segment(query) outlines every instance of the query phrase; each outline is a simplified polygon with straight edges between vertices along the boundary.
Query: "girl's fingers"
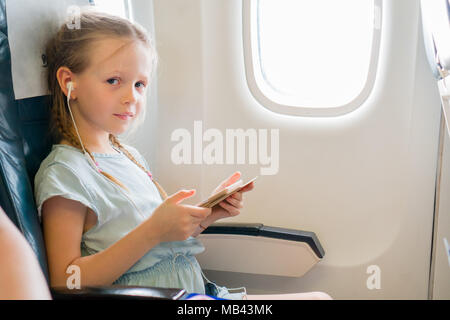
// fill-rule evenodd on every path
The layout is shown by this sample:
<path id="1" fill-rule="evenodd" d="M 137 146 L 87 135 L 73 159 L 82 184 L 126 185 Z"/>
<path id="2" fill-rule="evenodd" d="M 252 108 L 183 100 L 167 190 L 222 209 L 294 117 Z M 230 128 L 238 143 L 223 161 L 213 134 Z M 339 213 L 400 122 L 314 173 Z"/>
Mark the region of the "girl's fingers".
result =
<path id="1" fill-rule="evenodd" d="M 188 205 L 184 205 L 184 207 L 188 208 L 188 210 L 187 212 L 194 218 L 201 219 L 203 220 L 204 219 L 211 214 L 212 210 L 211 208 L 206 208 Z"/>
<path id="2" fill-rule="evenodd" d="M 233 198 L 239 200 L 237 201 L 242 201 L 243 195 L 242 197 L 242 193 L 250 191 L 254 189 L 254 184 L 252 181 L 252 183 L 242 189 L 238 192 L 234 193 L 234 194 L 227 198 L 225 199 L 228 199 Z"/>
<path id="3" fill-rule="evenodd" d="M 223 201 L 219 203 L 220 206 L 226 210 L 232 215 L 238 215 L 240 212 L 240 210 L 229 204 L 224 201 Z"/>
<path id="4" fill-rule="evenodd" d="M 251 183 L 247 186 L 240 190 L 240 192 L 246 192 L 250 191 L 254 189 L 254 182 Z"/>
<path id="5" fill-rule="evenodd" d="M 241 175 L 242 174 L 238 171 L 225 180 L 221 182 L 218 188 L 222 189 L 238 181 Z"/>
<path id="6" fill-rule="evenodd" d="M 195 193 L 195 189 L 193 190 L 181 190 L 172 195 L 169 196 L 166 200 L 166 201 L 177 204 L 179 203 L 186 198 L 193 196 Z"/>
<path id="7" fill-rule="evenodd" d="M 253 181 L 252 183 L 239 191 L 235 193 L 226 199 L 233 198 L 234 198 L 240 201 L 243 199 L 242 193 L 250 191 L 254 188 Z"/>
<path id="8" fill-rule="evenodd" d="M 234 198 L 230 197 L 226 198 L 228 199 L 224 199 L 232 205 L 239 209 L 243 207 L 243 206 L 242 202 Z"/>
<path id="9" fill-rule="evenodd" d="M 241 191 L 234 193 L 234 194 L 227 198 L 227 199 L 232 198 L 237 199 L 235 200 L 241 201 L 243 199 L 242 192 Z"/>

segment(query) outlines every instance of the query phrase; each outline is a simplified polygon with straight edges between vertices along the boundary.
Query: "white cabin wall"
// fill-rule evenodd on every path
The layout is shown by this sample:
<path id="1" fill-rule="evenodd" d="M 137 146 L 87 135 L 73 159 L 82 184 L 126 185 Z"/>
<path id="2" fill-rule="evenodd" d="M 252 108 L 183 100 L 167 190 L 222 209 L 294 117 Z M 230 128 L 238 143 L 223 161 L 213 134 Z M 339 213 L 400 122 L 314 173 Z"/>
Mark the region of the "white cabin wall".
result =
<path id="1" fill-rule="evenodd" d="M 202 102 L 203 97 L 202 62 L 202 34 L 201 1 L 193 0 L 188 1 L 178 0 L 163 1 L 133 0 L 134 11 L 141 15 L 140 19 L 135 16 L 136 21 L 149 29 L 151 24 L 145 17 L 149 12 L 151 5 L 154 18 L 154 34 L 158 56 L 158 66 L 155 80 L 156 88 L 155 92 L 150 92 L 146 121 L 135 135 L 127 140 L 138 148 L 148 161 L 155 179 L 160 183 L 169 195 L 183 189 L 197 189 L 196 195 L 185 202 L 196 203 L 192 199 L 200 201 L 201 173 L 200 166 L 174 165 L 171 160 L 171 149 L 174 144 L 171 140 L 171 135 L 174 130 L 185 127 L 189 130 L 194 120 L 202 118 L 203 109 Z M 152 94 L 156 96 L 158 100 L 152 99 Z"/>
<path id="2" fill-rule="evenodd" d="M 311 291 L 322 290 L 337 298 L 427 298 L 437 148 L 439 121 L 439 100 L 436 87 L 426 63 L 419 26 L 418 2 L 404 1 L 386 2 L 384 13 L 386 23 L 384 27 L 378 81 L 372 95 L 360 109 L 346 116 L 330 119 L 295 118 L 274 114 L 259 106 L 247 89 L 244 74 L 240 20 L 241 1 L 217 1 L 204 1 L 204 27 L 206 102 L 205 115 L 208 126 L 218 128 L 280 128 L 280 172 L 274 176 L 263 176 L 256 185 L 258 189 L 246 198 L 246 209 L 236 220 L 307 230 L 316 232 L 326 251 L 325 259 L 301 279 L 295 279 L 210 272 L 211 277 L 231 286 L 245 285 L 254 293 Z M 382 274 L 380 290 L 367 290 L 367 267 L 371 265 L 379 265 Z M 208 172 L 217 172 L 221 167 L 207 166 Z M 255 166 L 248 166 L 248 170 L 254 174 Z M 228 117 L 220 110 L 227 110 Z"/>
<path id="3" fill-rule="evenodd" d="M 241 0 L 154 0 L 156 42 L 160 58 L 158 76 L 158 96 L 156 129 L 158 136 L 156 144 L 143 149 L 154 158 L 150 165 L 169 194 L 183 188 L 195 188 L 199 193 L 185 203 L 196 203 L 208 195 L 217 184 L 236 170 L 241 170 L 245 179 L 260 174 L 260 165 L 199 165 L 174 165 L 170 159 L 171 148 L 177 143 L 170 141 L 171 133 L 178 128 L 185 128 L 193 134 L 194 120 L 202 120 L 204 132 L 207 128 L 217 128 L 225 135 L 225 129 L 280 129 L 280 150 L 278 175 L 260 176 L 253 191 L 244 195 L 244 210 L 231 221 L 260 222 L 268 225 L 312 231 L 317 234 L 326 252 L 324 259 L 304 276 L 299 279 L 210 271 L 206 275 L 220 284 L 233 287 L 246 286 L 249 293 L 278 293 L 324 291 L 338 299 L 427 299 L 428 289 L 440 107 L 437 87 L 427 66 L 419 27 L 419 2 L 409 0 L 384 1 L 382 40 L 378 74 L 374 89 L 368 100 L 357 111 L 335 118 L 298 118 L 275 114 L 260 106 L 249 92 L 245 78 L 242 39 Z M 381 271 L 381 289 L 369 290 L 365 284 L 369 275 L 365 272 L 370 265 L 378 265 Z M 236 247 L 236 259 L 246 259 L 240 256 Z"/>
<path id="4" fill-rule="evenodd" d="M 149 164 L 151 172 L 153 173 L 157 172 L 159 158 L 154 151 L 158 143 L 159 134 L 158 121 L 159 116 L 158 113 L 158 75 L 155 73 L 151 82 L 148 90 L 145 122 L 133 132 L 128 131 L 119 137 L 126 143 L 135 147 L 136 147 L 145 158 Z M 155 43 L 154 14 L 153 1 L 143 0 L 133 0 L 130 13 L 134 20 L 144 27 L 150 34 Z"/>

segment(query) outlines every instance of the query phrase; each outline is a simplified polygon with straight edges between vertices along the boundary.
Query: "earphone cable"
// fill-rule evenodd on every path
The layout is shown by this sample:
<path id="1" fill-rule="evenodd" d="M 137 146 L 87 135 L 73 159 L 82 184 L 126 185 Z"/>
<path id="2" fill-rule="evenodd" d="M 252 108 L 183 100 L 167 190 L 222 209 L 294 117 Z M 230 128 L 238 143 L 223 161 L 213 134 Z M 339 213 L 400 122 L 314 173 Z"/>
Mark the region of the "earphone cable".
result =
<path id="1" fill-rule="evenodd" d="M 72 120 L 74 124 L 75 129 L 81 145 L 84 153 L 86 154 L 86 151 L 82 142 L 82 140 L 79 134 L 78 129 L 76 125 L 76 123 L 73 116 L 70 105 L 70 98 L 72 89 L 72 85 L 70 84 L 68 89 L 67 102 L 68 107 L 70 115 L 71 115 Z"/>

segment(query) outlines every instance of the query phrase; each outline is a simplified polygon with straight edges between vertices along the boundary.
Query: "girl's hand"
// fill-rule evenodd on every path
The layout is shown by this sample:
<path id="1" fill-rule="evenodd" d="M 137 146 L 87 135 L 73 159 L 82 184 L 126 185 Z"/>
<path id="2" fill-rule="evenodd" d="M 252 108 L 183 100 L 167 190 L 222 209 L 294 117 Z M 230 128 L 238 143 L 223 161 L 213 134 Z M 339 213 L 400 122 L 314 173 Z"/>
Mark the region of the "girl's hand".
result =
<path id="1" fill-rule="evenodd" d="M 201 221 L 205 220 L 211 213 L 212 209 L 188 205 L 180 205 L 181 201 L 194 195 L 195 190 L 181 190 L 170 196 L 159 206 L 155 209 L 151 217 L 147 219 L 151 230 L 149 232 L 153 233 L 153 236 L 156 236 L 160 242 L 177 241 L 185 240 L 192 235 L 199 225 Z"/>
<path id="2" fill-rule="evenodd" d="M 202 220 L 201 226 L 205 228 L 216 221 L 220 219 L 236 216 L 240 214 L 240 209 L 243 208 L 243 193 L 250 191 L 254 188 L 254 182 L 253 182 L 238 192 L 235 193 L 222 201 L 217 205 L 212 208 L 212 212 L 203 222 Z M 234 183 L 240 179 L 241 173 L 238 171 L 230 177 L 224 181 L 214 190 L 212 194 L 214 194 L 222 190 L 226 187 Z"/>

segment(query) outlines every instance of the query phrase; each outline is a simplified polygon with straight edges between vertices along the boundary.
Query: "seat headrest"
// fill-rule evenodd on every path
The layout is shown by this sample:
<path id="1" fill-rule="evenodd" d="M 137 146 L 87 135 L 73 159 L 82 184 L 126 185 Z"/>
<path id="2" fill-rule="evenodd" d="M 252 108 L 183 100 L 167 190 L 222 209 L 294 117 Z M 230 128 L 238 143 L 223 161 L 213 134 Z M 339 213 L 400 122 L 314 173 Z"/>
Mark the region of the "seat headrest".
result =
<path id="1" fill-rule="evenodd" d="M 38 1 L 20 0 L 6 0 L 6 8 L 8 36 L 10 45 L 11 59 L 11 67 L 15 100 L 46 95 L 48 94 L 44 54 L 45 50 L 45 45 L 53 34 L 54 35 L 63 24 L 73 20 L 74 13 L 74 8 L 82 8 L 90 5 L 94 1 L 86 0 L 42 0 Z"/>

